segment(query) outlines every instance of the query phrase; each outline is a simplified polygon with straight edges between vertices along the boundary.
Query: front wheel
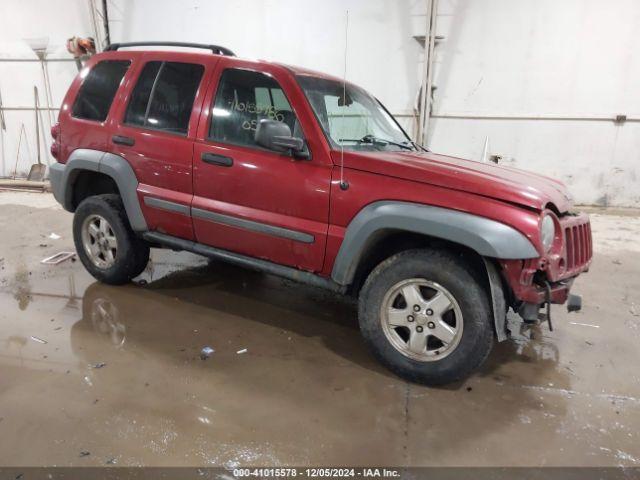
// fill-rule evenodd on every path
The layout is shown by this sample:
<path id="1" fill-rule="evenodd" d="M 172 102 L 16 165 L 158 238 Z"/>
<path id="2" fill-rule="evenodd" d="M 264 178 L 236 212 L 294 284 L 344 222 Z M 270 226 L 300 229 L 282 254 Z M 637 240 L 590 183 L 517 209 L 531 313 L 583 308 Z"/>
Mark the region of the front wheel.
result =
<path id="1" fill-rule="evenodd" d="M 82 201 L 74 214 L 73 227 L 74 241 L 79 258 L 85 267 L 93 277 L 102 282 L 117 285 L 126 283 L 141 273 L 148 263 L 150 250 L 148 245 L 136 236 L 130 226 L 121 198 L 113 193 L 89 197 Z"/>
<path id="2" fill-rule="evenodd" d="M 362 334 L 378 359 L 393 372 L 408 380 L 430 385 L 446 384 L 465 378 L 487 358 L 493 343 L 492 318 L 488 295 L 474 272 L 455 254 L 444 251 L 421 249 L 402 252 L 391 257 L 377 266 L 369 276 L 360 293 L 359 306 L 359 321 Z"/>

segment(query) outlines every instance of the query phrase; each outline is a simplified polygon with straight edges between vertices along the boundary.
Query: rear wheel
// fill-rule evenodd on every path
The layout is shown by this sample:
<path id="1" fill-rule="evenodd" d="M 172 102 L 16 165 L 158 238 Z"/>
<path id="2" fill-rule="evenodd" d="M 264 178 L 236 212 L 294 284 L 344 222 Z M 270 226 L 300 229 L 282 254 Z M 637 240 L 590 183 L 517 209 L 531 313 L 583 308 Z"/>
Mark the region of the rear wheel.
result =
<path id="1" fill-rule="evenodd" d="M 81 202 L 74 215 L 73 227 L 74 241 L 79 258 L 90 274 L 100 281 L 110 284 L 123 284 L 128 282 L 143 271 L 148 263 L 150 250 L 148 245 L 142 240 L 137 237 L 130 227 L 121 198 L 115 194 L 107 194 L 89 197 Z"/>
<path id="2" fill-rule="evenodd" d="M 445 384 L 464 378 L 484 361 L 490 352 L 493 341 L 492 319 L 488 295 L 474 272 L 453 253 L 425 249 L 401 252 L 382 262 L 369 276 L 360 294 L 359 307 L 359 318 L 362 334 L 380 361 L 398 375 L 408 380 L 431 385 Z"/>

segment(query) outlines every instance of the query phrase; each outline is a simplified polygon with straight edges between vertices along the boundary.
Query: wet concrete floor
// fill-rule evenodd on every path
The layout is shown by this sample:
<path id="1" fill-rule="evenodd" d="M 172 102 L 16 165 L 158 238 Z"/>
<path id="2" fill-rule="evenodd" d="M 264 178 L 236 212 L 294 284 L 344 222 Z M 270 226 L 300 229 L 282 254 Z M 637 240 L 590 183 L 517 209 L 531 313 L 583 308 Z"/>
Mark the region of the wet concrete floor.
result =
<path id="1" fill-rule="evenodd" d="M 405 383 L 380 367 L 367 351 L 358 333 L 355 305 L 334 295 L 270 276 L 207 261 L 191 254 L 154 250 L 150 266 L 137 283 L 117 288 L 96 283 L 76 260 L 49 267 L 38 261 L 61 250 L 72 250 L 71 219 L 47 194 L 0 193 L 0 466 L 179 465 L 268 465 L 597 466 L 640 465 L 640 243 L 640 220 L 633 216 L 594 215 L 597 255 L 591 272 L 577 280 L 575 291 L 584 295 L 584 311 L 573 315 L 555 308 L 555 332 L 544 327 L 533 329 L 533 339 L 498 343 L 485 366 L 467 381 L 444 388 L 429 388 Z M 199 359 L 204 345 L 216 350 L 208 360 Z M 47 238 L 54 231 L 61 239 Z"/>

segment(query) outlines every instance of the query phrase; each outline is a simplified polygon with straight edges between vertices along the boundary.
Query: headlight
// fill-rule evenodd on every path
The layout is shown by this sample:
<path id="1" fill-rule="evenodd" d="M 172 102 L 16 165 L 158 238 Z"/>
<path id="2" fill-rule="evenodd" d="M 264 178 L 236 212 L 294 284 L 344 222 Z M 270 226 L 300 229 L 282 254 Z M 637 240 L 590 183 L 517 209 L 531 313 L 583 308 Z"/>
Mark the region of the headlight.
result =
<path id="1" fill-rule="evenodd" d="M 541 223 L 541 240 L 543 248 L 545 253 L 549 251 L 553 243 L 555 235 L 555 223 L 553 218 L 550 214 L 546 214 L 543 219 Z"/>

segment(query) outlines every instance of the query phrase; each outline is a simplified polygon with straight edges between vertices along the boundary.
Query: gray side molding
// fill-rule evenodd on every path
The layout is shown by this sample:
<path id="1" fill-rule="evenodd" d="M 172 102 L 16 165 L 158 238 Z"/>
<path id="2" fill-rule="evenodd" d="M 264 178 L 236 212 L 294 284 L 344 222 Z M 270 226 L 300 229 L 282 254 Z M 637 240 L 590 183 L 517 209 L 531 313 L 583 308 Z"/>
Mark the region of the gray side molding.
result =
<path id="1" fill-rule="evenodd" d="M 253 221 L 196 208 L 191 208 L 191 215 L 196 218 L 200 218 L 206 220 L 264 234 L 296 241 L 304 243 L 312 243 L 316 240 L 313 235 L 281 227 L 270 225 L 260 222 Z"/>
<path id="2" fill-rule="evenodd" d="M 382 233 L 393 231 L 404 231 L 422 234 L 451 241 L 466 246 L 484 257 L 504 259 L 517 259 L 538 258 L 539 254 L 529 240 L 522 234 L 510 226 L 479 216 L 443 208 L 396 201 L 381 201 L 370 204 L 359 212 L 349 225 L 332 270 L 332 280 L 344 286 L 352 282 L 361 257 L 371 240 Z"/>
<path id="3" fill-rule="evenodd" d="M 144 196 L 143 199 L 144 204 L 151 207 L 167 211 L 169 212 L 181 214 L 187 216 L 191 215 L 189 206 L 156 198 L 148 196 Z"/>
<path id="4" fill-rule="evenodd" d="M 73 211 L 73 185 L 77 176 L 81 171 L 86 170 L 103 173 L 113 178 L 120 192 L 129 221 L 134 231 L 144 231 L 148 230 L 137 196 L 138 181 L 132 168 L 124 158 L 111 153 L 88 149 L 77 149 L 72 152 L 60 175 L 60 179 L 56 181 L 55 196 L 67 211 Z"/>

